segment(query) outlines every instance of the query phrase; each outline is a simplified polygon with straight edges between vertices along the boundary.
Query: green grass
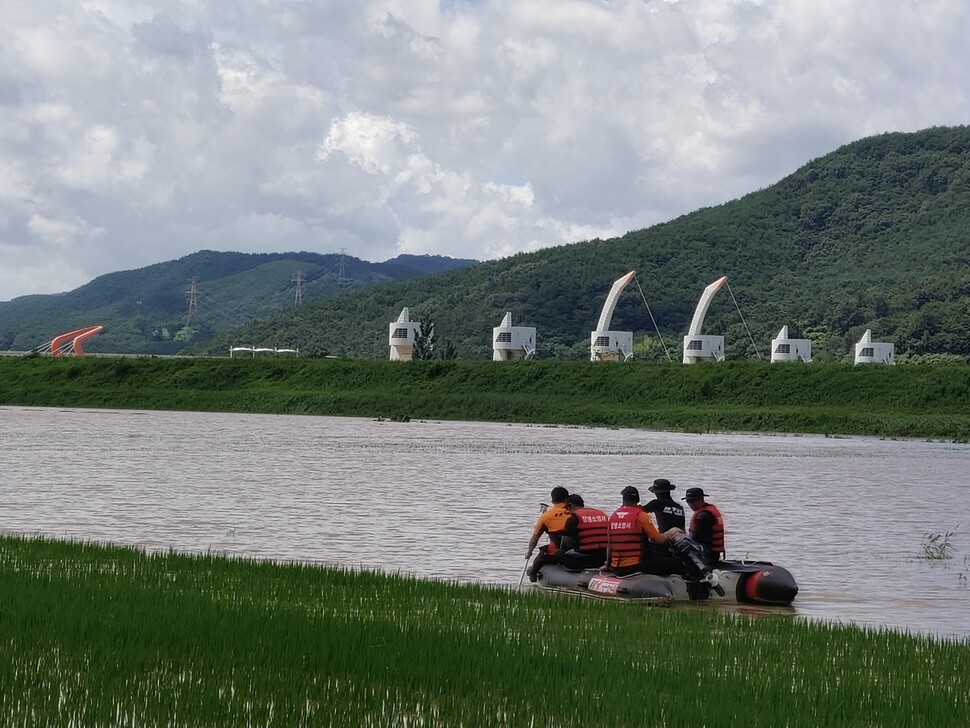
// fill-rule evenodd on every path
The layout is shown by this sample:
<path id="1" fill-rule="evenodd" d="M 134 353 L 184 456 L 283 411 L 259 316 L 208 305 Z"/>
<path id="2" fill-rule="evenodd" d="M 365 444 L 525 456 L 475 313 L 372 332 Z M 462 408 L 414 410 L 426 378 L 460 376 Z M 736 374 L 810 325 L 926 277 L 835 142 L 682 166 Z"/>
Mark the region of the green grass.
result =
<path id="1" fill-rule="evenodd" d="M 890 632 L 796 621 L 783 615 L 750 620 L 707 611 L 651 608 L 304 565 L 260 563 L 204 555 L 148 554 L 129 548 L 8 537 L 0 538 L 0 711 L 6 725 L 265 725 L 404 726 L 745 725 L 749 726 L 888 725 L 956 725 L 970 711 L 970 645 Z"/>
<path id="2" fill-rule="evenodd" d="M 413 418 L 540 423 L 696 431 L 775 431 L 970 441 L 970 367 L 953 365 L 862 367 L 828 364 L 794 365 L 736 362 L 689 366 L 640 362 L 617 365 L 584 362 L 538 361 L 507 363 L 447 361 L 416 362 L 203 358 L 167 359 L 0 357 L 0 405 L 97 407 L 387 417 L 407 415 Z"/>

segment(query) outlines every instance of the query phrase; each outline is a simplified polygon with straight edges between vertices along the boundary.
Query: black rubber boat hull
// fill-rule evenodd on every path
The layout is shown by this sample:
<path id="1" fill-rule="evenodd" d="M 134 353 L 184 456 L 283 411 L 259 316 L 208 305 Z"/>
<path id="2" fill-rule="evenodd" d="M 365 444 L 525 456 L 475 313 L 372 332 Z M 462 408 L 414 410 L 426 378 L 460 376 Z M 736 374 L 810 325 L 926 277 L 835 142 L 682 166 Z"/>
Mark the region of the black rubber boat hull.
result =
<path id="1" fill-rule="evenodd" d="M 675 575 L 661 576 L 642 574 L 620 577 L 597 570 L 570 571 L 557 564 L 541 566 L 536 584 L 545 589 L 570 592 L 595 597 L 650 601 L 705 601 L 776 606 L 789 606 L 798 594 L 798 587 L 791 573 L 785 568 L 766 562 L 743 562 L 727 561 L 718 563 L 715 568 L 718 585 L 723 593 L 711 588 L 711 584 Z"/>

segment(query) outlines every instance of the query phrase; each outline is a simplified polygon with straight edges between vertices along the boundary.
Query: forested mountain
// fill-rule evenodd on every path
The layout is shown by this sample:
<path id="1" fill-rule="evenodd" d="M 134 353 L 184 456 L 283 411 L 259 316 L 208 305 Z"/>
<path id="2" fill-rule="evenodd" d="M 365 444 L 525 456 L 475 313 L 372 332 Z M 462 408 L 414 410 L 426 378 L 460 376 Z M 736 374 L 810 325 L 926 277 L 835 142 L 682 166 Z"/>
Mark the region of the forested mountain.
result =
<path id="1" fill-rule="evenodd" d="M 0 304 L 0 350 L 29 350 L 49 342 L 54 336 L 84 326 L 103 324 L 105 331 L 85 345 L 88 352 L 159 354 L 177 352 L 190 345 L 208 342 L 214 335 L 295 306 L 298 296 L 305 302 L 315 298 L 342 295 L 370 285 L 431 274 L 476 263 L 472 260 L 433 256 L 402 255 L 381 263 L 372 263 L 350 256 L 337 254 L 295 253 L 252 254 L 201 251 L 183 258 L 138 269 L 104 275 L 66 294 L 24 296 Z"/>
<path id="2" fill-rule="evenodd" d="M 970 126 L 879 135 L 855 142 L 813 161 L 776 184 L 732 202 L 610 240 L 590 240 L 489 262 L 406 256 L 375 265 L 347 256 L 300 253 L 250 255 L 204 251 L 169 263 L 103 276 L 72 292 L 55 296 L 28 296 L 0 304 L 0 349 L 30 349 L 71 328 L 101 322 L 107 330 L 86 345 L 87 351 L 224 354 L 232 344 L 299 348 L 303 353 L 386 358 L 388 326 L 406 305 L 415 320 L 434 321 L 439 343 L 452 342 L 461 358 L 490 358 L 491 330 L 511 310 L 514 324 L 538 328 L 538 357 L 587 359 L 590 335 L 613 280 L 633 269 L 639 274 L 620 299 L 611 328 L 633 332 L 639 358 L 665 359 L 664 343 L 675 361 L 698 299 L 705 285 L 726 274 L 731 288 L 718 294 L 709 311 L 703 331 L 725 335 L 727 358 L 769 358 L 769 342 L 785 324 L 793 337 L 811 338 L 816 359 L 851 359 L 853 345 L 868 327 L 876 339 L 895 342 L 897 355 L 970 355 Z M 197 308 L 187 319 L 190 283 L 196 280 Z M 302 279 L 302 305 L 295 306 L 296 279 Z"/>
<path id="3" fill-rule="evenodd" d="M 897 354 L 970 354 L 970 126 L 881 135 L 855 142 L 812 162 L 772 186 L 721 206 L 703 209 L 670 222 L 608 240 L 594 240 L 493 261 L 429 277 L 367 288 L 339 298 L 319 299 L 219 337 L 209 351 L 219 354 L 234 342 L 311 348 L 354 357 L 386 357 L 388 324 L 408 305 L 415 320 L 433 320 L 440 341 L 450 340 L 463 358 L 489 358 L 492 330 L 510 310 L 515 325 L 537 326 L 539 357 L 587 358 L 590 335 L 613 280 L 636 269 L 643 297 L 632 283 L 618 302 L 611 328 L 634 331 L 638 357 L 665 358 L 647 307 L 675 361 L 703 287 L 726 274 L 731 288 L 717 295 L 709 311 L 703 331 L 725 335 L 727 358 L 769 358 L 770 339 L 786 324 L 792 337 L 811 338 L 816 359 L 851 359 L 853 345 L 868 327 L 876 339 L 895 342 Z"/>

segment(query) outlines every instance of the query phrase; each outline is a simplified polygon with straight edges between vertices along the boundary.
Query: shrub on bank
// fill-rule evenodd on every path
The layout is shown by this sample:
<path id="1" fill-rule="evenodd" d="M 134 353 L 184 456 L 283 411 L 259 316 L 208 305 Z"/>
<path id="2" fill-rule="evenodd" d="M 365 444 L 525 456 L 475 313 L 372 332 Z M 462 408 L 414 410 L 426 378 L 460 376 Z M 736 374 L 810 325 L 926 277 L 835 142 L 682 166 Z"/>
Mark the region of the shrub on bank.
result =
<path id="1" fill-rule="evenodd" d="M 408 362 L 292 359 L 160 358 L 98 358 L 70 359 L 0 357 L 0 404 L 34 406 L 80 406 L 153 409 L 451 419 L 666 429 L 700 432 L 742 430 L 934 438 L 965 441 L 970 439 L 970 367 L 949 365 L 917 366 L 776 365 L 750 362 L 724 362 L 691 366 L 652 362 L 614 364 L 542 360 L 506 363 L 449 361 Z"/>

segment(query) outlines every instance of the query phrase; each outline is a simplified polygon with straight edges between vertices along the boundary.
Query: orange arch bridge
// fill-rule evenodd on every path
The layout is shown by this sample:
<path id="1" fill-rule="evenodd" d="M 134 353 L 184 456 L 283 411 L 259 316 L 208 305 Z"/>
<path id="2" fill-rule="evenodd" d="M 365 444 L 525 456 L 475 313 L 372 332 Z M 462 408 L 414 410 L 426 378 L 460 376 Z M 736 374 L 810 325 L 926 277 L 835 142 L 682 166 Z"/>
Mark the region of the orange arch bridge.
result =
<path id="1" fill-rule="evenodd" d="M 83 328 L 57 336 L 50 342 L 50 351 L 52 356 L 59 356 L 73 353 L 77 357 L 83 357 L 85 354 L 83 349 L 83 345 L 86 340 L 100 333 L 104 330 L 102 325 L 96 325 Z"/>

